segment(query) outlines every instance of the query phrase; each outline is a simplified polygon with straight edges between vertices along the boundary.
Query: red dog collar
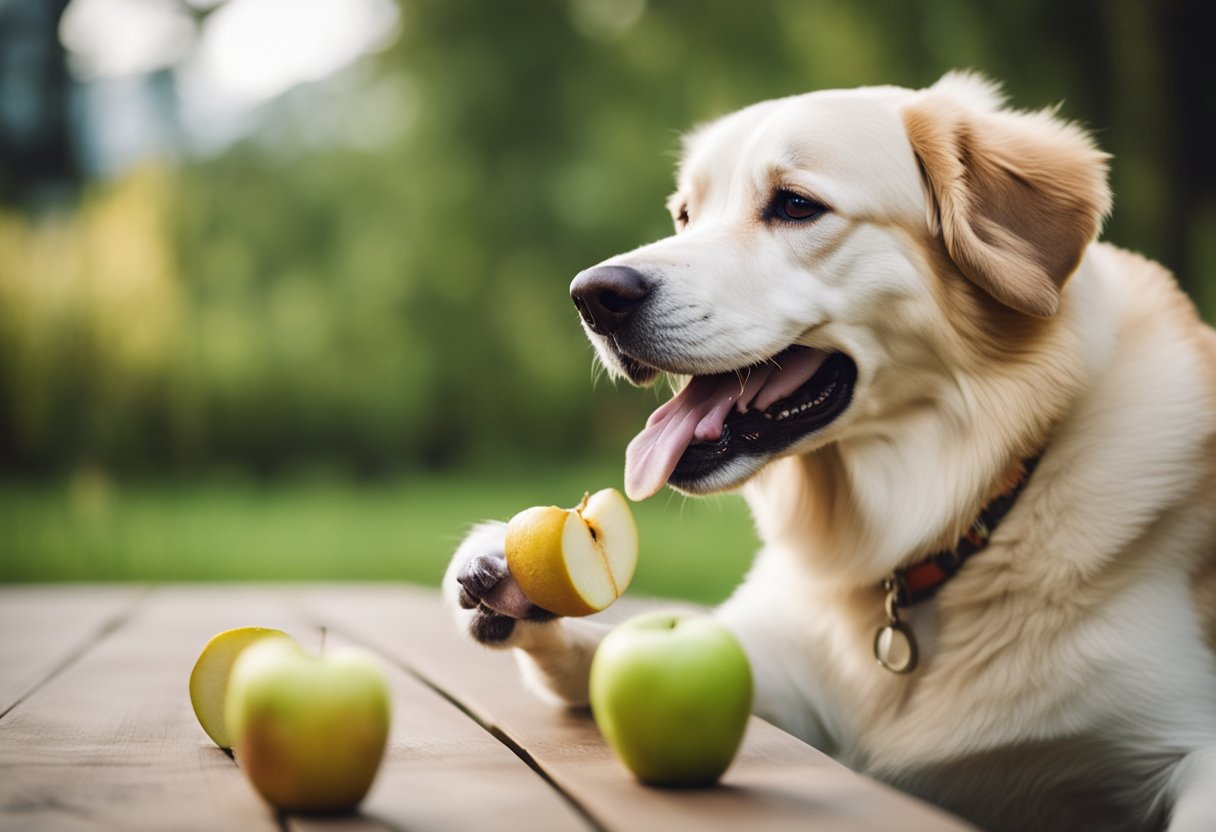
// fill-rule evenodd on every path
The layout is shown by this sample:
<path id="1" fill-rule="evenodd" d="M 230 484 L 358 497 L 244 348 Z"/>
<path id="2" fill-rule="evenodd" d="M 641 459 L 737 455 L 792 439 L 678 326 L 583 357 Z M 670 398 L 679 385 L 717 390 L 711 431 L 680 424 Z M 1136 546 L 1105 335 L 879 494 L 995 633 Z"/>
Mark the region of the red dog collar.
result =
<path id="1" fill-rule="evenodd" d="M 1039 456 L 1017 462 L 1007 474 L 1002 492 L 986 506 L 953 548 L 941 551 L 907 567 L 895 570 L 881 585 L 886 595 L 885 606 L 888 622 L 876 632 L 874 644 L 875 657 L 881 666 L 896 673 L 908 673 L 915 669 L 918 662 L 917 643 L 909 626 L 900 620 L 898 610 L 930 598 L 952 577 L 960 570 L 965 561 L 985 548 L 993 531 L 1014 505 L 1038 463 Z"/>

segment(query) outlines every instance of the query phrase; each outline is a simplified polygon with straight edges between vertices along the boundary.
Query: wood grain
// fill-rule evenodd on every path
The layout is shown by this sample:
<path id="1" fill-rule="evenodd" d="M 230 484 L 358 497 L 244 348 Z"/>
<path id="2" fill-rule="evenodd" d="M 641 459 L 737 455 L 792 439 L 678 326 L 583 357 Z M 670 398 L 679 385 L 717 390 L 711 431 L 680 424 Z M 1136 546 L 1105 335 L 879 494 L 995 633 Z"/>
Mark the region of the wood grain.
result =
<path id="1" fill-rule="evenodd" d="M 268 611 L 264 593 L 246 590 L 223 596 L 207 591 L 156 591 L 143 601 L 134 615 L 17 706 L 0 723 L 0 828 L 7 830 L 213 830 L 217 829 L 278 830 L 276 819 L 247 787 L 231 759 L 208 739 L 197 724 L 189 702 L 186 680 L 204 642 L 228 621 L 283 627 L 291 622 L 287 614 Z"/>
<path id="2" fill-rule="evenodd" d="M 357 817 L 335 819 L 285 818 L 288 828 L 294 832 L 359 832 L 376 829 L 442 832 L 491 829 L 495 832 L 584 831 L 594 828 L 568 802 L 509 749 L 457 707 L 386 658 L 384 665 L 393 693 L 393 726 L 388 752 L 376 781 Z M 330 641 L 344 643 L 340 632 L 332 631 Z"/>
<path id="3" fill-rule="evenodd" d="M 340 819 L 279 816 L 260 800 L 231 757 L 213 745 L 197 724 L 186 689 L 190 670 L 206 639 L 226 628 L 253 625 L 282 628 L 311 650 L 319 648 L 320 630 L 301 615 L 295 588 L 224 586 L 160 589 L 146 597 L 137 612 L 16 707 L 0 724 L 0 830 L 216 829 L 273 830 L 482 830 L 490 817 L 496 830 L 586 830 L 590 826 L 571 804 L 506 747 L 462 711 L 387 659 L 383 662 L 393 694 L 394 724 L 384 764 L 359 814 Z M 71 617 L 64 605 L 77 596 L 70 592 L 61 599 L 39 595 L 40 603 L 59 606 L 64 615 L 47 618 L 49 628 Z M 23 601 L 12 608 L 30 609 Z"/>
<path id="4" fill-rule="evenodd" d="M 0 715 L 4 714 L 24 697 L 82 653 L 131 612 L 144 591 L 139 587 L 121 586 L 69 586 L 0 587 Z"/>
<path id="5" fill-rule="evenodd" d="M 546 706 L 523 689 L 512 655 L 478 647 L 458 634 L 435 592 L 396 586 L 232 586 L 164 587 L 146 594 L 136 588 L 3 590 L 0 654 L 16 660 L 10 688 L 28 691 L 0 721 L 0 830 L 291 830 L 295 832 L 366 832 L 370 830 L 519 830 L 746 830 L 899 828 L 912 830 L 968 828 L 944 814 L 854 774 L 812 748 L 755 718 L 739 758 L 717 788 L 670 792 L 638 785 L 608 751 L 588 714 Z M 339 820 L 278 815 L 260 800 L 231 757 L 215 747 L 198 726 L 189 703 L 187 676 L 204 642 L 219 630 L 248 625 L 276 627 L 293 634 L 306 648 L 317 649 L 320 626 L 330 626 L 332 640 L 352 639 L 382 656 L 393 692 L 394 720 L 389 749 L 379 777 L 359 813 Z M 33 625 L 50 658 L 20 644 Z M 615 617 L 654 606 L 629 600 L 610 611 Z"/>
<path id="6" fill-rule="evenodd" d="M 362 587 L 327 590 L 308 599 L 316 618 L 396 659 L 465 705 L 477 719 L 509 739 L 605 829 L 710 832 L 714 830 L 783 830 L 787 829 L 862 830 L 897 828 L 904 830 L 961 830 L 971 828 L 934 808 L 856 774 L 811 747 L 758 718 L 753 718 L 739 756 L 718 787 L 696 790 L 662 790 L 639 785 L 613 757 L 588 714 L 548 706 L 524 690 L 510 653 L 480 648 L 455 632 L 454 624 L 435 593 L 423 590 Z"/>

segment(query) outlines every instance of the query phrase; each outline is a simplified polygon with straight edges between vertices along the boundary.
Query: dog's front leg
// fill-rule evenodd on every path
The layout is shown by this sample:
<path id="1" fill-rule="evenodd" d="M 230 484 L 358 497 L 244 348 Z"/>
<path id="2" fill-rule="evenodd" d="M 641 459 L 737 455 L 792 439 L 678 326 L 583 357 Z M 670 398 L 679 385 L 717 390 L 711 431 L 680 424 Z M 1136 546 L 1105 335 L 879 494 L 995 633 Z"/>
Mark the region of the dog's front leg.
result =
<path id="1" fill-rule="evenodd" d="M 474 527 L 454 554 L 443 580 L 444 594 L 461 630 L 483 645 L 495 648 L 515 648 L 521 671 L 529 687 L 542 697 L 571 707 L 587 705 L 590 664 L 596 649 L 607 628 L 592 622 L 564 619 L 533 604 L 523 594 L 507 569 L 504 550 L 506 525 L 500 522 L 487 522 Z"/>
<path id="2" fill-rule="evenodd" d="M 1216 830 L 1216 744 L 1189 753 L 1178 765 L 1171 779 L 1171 788 L 1173 792 L 1173 805 L 1168 828 L 1169 832 L 1196 832 Z"/>
<path id="3" fill-rule="evenodd" d="M 848 724 L 838 698 L 832 694 L 828 674 L 833 662 L 827 652 L 819 614 L 806 600 L 791 592 L 790 570 L 778 553 L 762 550 L 747 578 L 714 614 L 739 639 L 749 657 L 755 684 L 754 712 L 828 754 L 837 755 Z"/>

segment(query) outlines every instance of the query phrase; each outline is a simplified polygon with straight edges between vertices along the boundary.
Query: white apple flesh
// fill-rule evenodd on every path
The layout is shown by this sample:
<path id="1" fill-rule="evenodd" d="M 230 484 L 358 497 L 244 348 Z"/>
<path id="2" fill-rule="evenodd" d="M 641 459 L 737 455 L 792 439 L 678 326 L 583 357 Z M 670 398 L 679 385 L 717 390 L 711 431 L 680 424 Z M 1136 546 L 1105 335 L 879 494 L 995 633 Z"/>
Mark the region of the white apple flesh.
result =
<path id="1" fill-rule="evenodd" d="M 270 641 L 249 647 L 236 661 L 229 686 L 225 711 L 237 763 L 260 795 L 269 803 L 283 810 L 308 813 L 339 813 L 352 811 L 362 800 L 372 784 L 385 751 L 390 726 L 390 698 L 387 684 L 376 659 L 365 651 L 351 647 L 332 649 L 320 658 L 310 656 L 293 643 Z"/>
<path id="2" fill-rule="evenodd" d="M 239 655 L 248 647 L 267 638 L 290 640 L 290 636 L 279 630 L 260 627 L 241 627 L 220 632 L 207 642 L 195 663 L 189 681 L 189 691 L 192 706 L 201 726 L 211 739 L 221 748 L 231 748 L 231 741 L 224 714 L 227 689 L 232 668 Z"/>

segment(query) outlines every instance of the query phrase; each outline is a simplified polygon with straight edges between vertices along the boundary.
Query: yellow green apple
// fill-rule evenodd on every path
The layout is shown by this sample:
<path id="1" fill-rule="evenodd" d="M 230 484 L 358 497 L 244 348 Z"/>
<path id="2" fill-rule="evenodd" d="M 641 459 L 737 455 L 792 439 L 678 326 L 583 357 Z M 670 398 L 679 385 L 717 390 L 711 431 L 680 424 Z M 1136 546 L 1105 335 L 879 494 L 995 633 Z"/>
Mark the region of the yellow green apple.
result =
<path id="1" fill-rule="evenodd" d="M 292 642 L 267 641 L 243 651 L 233 668 L 226 703 L 226 717 L 231 732 L 236 762 L 265 801 L 280 809 L 308 813 L 338 813 L 352 811 L 364 798 L 376 775 L 386 748 L 390 723 L 390 696 L 386 679 L 375 657 L 353 646 L 333 649 L 316 658 Z"/>
<path id="2" fill-rule="evenodd" d="M 740 644 L 724 626 L 708 615 L 661 612 L 640 615 L 618 626 L 603 639 L 593 659 L 590 674 L 590 702 L 596 724 L 621 761 L 641 782 L 661 786 L 695 786 L 713 784 L 726 771 L 740 746 L 751 710 L 753 686 L 750 664 Z"/>
<path id="3" fill-rule="evenodd" d="M 618 490 L 610 488 L 585 496 L 577 507 L 538 506 L 521 511 L 509 521 L 506 534 L 505 553 L 508 570 L 522 591 L 533 604 L 558 615 L 585 616 L 610 606 L 626 589 L 634 574 L 638 555 L 638 531 L 628 503 Z"/>
<path id="4" fill-rule="evenodd" d="M 231 670 L 238 656 L 249 646 L 267 639 L 284 639 L 290 641 L 290 636 L 279 630 L 260 627 L 241 627 L 224 631 L 214 636 L 206 643 L 193 668 L 189 681 L 190 700 L 199 723 L 210 738 L 221 748 L 231 748 L 231 741 L 224 714 L 225 701 Z"/>

